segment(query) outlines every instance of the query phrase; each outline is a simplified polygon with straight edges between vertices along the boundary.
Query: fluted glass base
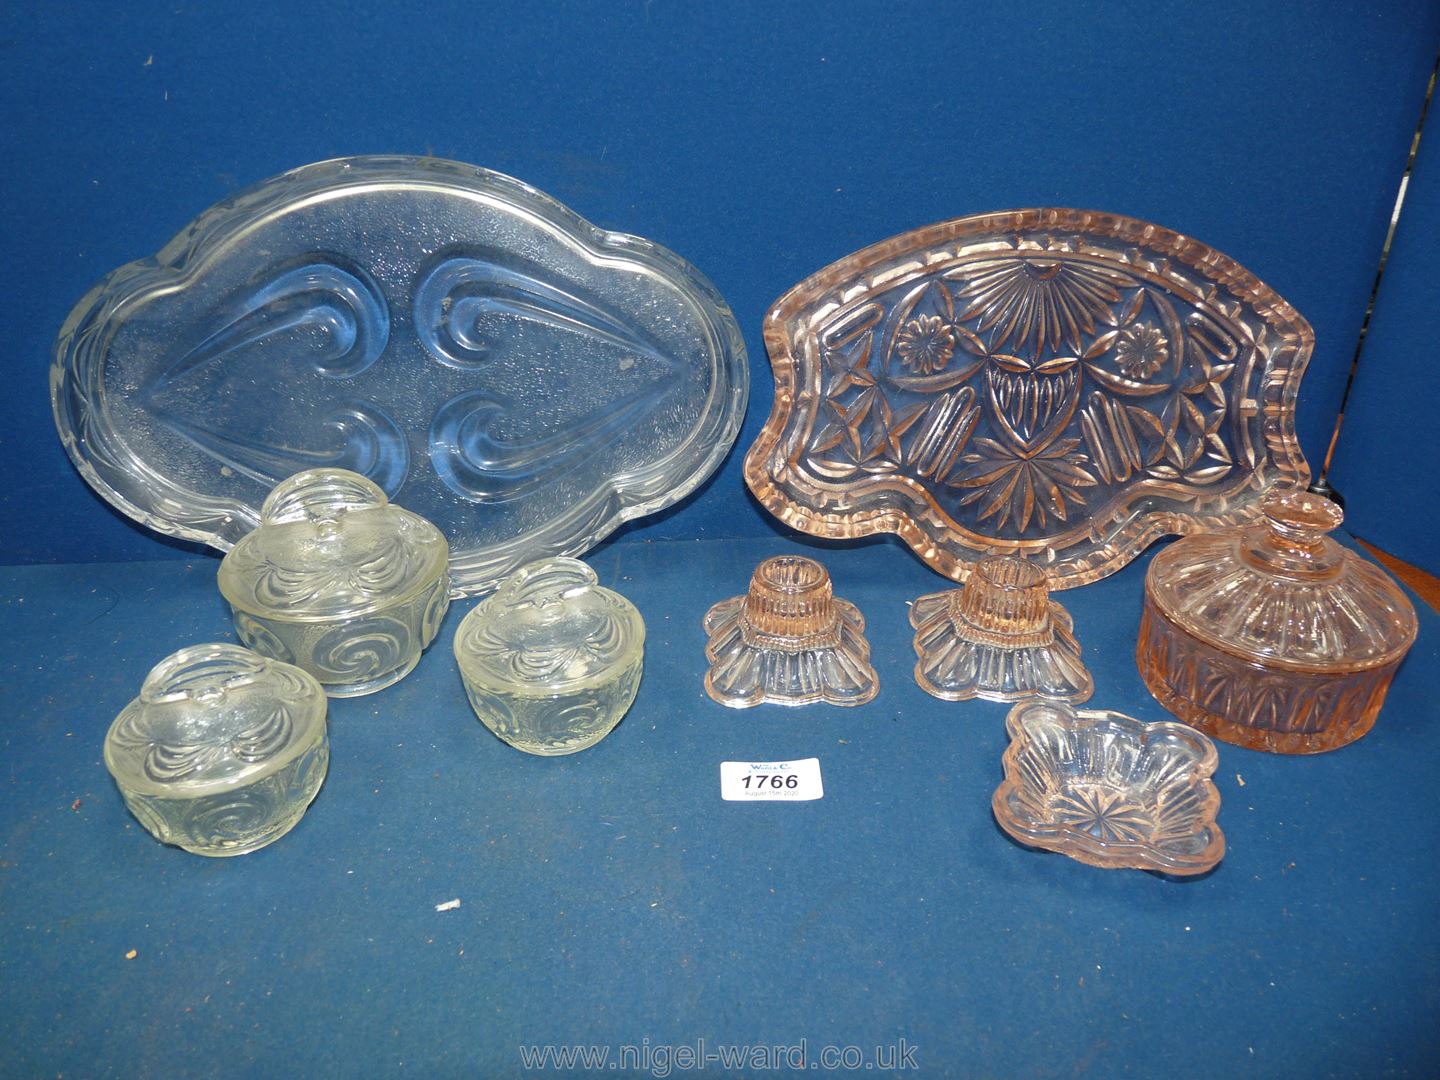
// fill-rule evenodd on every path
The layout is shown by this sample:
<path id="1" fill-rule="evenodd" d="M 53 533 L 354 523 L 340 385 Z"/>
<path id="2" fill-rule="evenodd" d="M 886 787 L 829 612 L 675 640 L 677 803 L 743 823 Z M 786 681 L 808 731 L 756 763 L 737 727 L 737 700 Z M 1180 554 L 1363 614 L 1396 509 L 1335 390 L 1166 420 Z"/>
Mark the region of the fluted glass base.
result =
<path id="1" fill-rule="evenodd" d="M 797 556 L 780 556 L 763 561 L 753 574 L 749 593 L 716 603 L 703 620 L 709 640 L 706 653 L 711 665 L 705 679 L 706 692 L 719 703 L 736 709 L 767 703 L 795 706 L 821 702 L 845 706 L 861 705 L 873 699 L 879 688 L 878 677 L 870 664 L 863 617 L 853 604 L 834 596 L 827 571 L 816 561 Z"/>
<path id="2" fill-rule="evenodd" d="M 1017 701 L 1043 697 L 1079 703 L 1093 694 L 1093 679 L 1080 658 L 1081 647 L 1073 632 L 1073 620 L 1060 604 L 1049 599 L 1043 572 L 1019 557 L 999 556 L 981 561 L 965 588 L 928 594 L 913 602 L 909 619 L 916 630 L 914 645 L 918 658 L 914 675 L 919 686 L 934 697 L 955 701 L 977 698 L 1001 701 Z"/>

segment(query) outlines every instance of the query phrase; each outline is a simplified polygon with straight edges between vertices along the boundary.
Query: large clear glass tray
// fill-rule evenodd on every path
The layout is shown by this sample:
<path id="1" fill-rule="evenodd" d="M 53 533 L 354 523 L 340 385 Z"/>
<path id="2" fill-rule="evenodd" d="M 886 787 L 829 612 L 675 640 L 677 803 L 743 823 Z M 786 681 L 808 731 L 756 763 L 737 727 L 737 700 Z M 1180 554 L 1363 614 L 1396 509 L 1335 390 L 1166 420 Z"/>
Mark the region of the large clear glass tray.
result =
<path id="1" fill-rule="evenodd" d="M 69 315 L 57 341 L 51 373 L 52 402 L 61 439 L 85 480 L 119 509 L 151 529 L 225 549 L 258 524 L 260 504 L 274 484 L 303 469 L 338 466 L 366 475 L 394 501 L 439 525 L 450 541 L 452 587 L 460 594 L 485 591 L 522 564 L 546 555 L 583 553 L 622 522 L 665 508 L 693 490 L 719 465 L 736 436 L 747 400 L 748 372 L 743 341 L 729 308 L 705 277 L 673 253 L 643 239 L 596 229 L 549 197 L 512 178 L 472 166 L 430 159 L 367 157 L 321 162 L 273 178 L 206 211 L 153 258 L 119 268 L 91 290 Z"/>
<path id="2" fill-rule="evenodd" d="M 776 383 L 775 408 L 746 459 L 746 481 L 763 505 L 788 525 L 815 535 L 840 538 L 895 531 L 936 571 L 963 582 L 975 562 L 990 554 L 1021 554 L 1047 569 L 1051 589 L 1078 586 L 1117 571 L 1160 535 L 1225 529 L 1257 515 L 1259 501 L 1270 489 L 1303 487 L 1310 474 L 1293 429 L 1296 397 L 1314 333 L 1297 311 L 1234 261 L 1192 239 L 1128 217 L 1065 209 L 1033 209 L 961 218 L 898 236 L 843 259 L 789 290 L 768 313 L 764 331 Z"/>

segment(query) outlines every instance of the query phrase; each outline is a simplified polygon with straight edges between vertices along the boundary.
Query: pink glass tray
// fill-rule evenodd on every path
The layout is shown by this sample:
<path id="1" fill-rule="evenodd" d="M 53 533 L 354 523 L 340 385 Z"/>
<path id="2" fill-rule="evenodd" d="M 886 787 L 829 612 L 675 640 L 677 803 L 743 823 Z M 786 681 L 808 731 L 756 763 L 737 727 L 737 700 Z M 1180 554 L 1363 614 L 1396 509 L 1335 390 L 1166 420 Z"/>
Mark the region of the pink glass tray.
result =
<path id="1" fill-rule="evenodd" d="M 763 505 L 788 525 L 817 536 L 843 538 L 896 532 L 936 571 L 963 582 L 975 560 L 994 553 L 1020 553 L 1048 569 L 1053 589 L 1078 586 L 1116 572 L 1160 535 L 1224 529 L 1253 517 L 1268 490 L 1304 487 L 1310 474 L 1293 429 L 1296 394 L 1314 342 L 1311 328 L 1295 309 L 1231 259 L 1188 237 L 1127 217 L 1067 209 L 1033 209 L 960 218 L 892 238 L 841 260 L 791 289 L 772 307 L 764 327 L 777 390 L 772 413 L 746 459 L 746 481 Z"/>

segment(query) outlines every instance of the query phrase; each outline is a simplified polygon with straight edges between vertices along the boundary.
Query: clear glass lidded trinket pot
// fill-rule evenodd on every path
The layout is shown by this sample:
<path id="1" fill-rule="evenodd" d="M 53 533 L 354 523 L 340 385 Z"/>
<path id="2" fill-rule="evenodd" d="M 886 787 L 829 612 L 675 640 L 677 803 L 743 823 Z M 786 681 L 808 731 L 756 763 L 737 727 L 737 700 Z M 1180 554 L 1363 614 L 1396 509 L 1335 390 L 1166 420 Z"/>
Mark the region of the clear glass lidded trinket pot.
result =
<path id="1" fill-rule="evenodd" d="M 637 609 L 622 596 L 599 585 L 594 570 L 574 558 L 556 557 L 533 562 L 507 578 L 492 596 L 480 602 L 463 620 L 454 639 L 454 651 L 470 703 L 480 720 L 503 741 L 527 753 L 552 757 L 581 751 L 597 743 L 615 727 L 634 701 L 642 675 L 645 626 Z"/>
<path id="2" fill-rule="evenodd" d="M 150 670 L 138 696 L 116 717 L 104 741 L 104 759 L 131 812 L 156 839 L 206 857 L 246 854 L 275 841 L 295 826 L 318 791 L 327 772 L 326 696 L 317 681 L 305 671 L 230 643 L 190 646 L 171 655 Z"/>
<path id="3" fill-rule="evenodd" d="M 436 634 L 448 606 L 447 542 L 437 528 L 423 518 L 391 503 L 376 483 L 346 469 L 317 469 L 298 473 L 275 487 L 263 504 L 260 526 L 239 540 L 222 562 L 218 578 L 220 590 L 233 609 L 237 635 L 250 649 L 308 670 L 334 698 L 368 694 L 396 682 L 411 671 Z"/>
<path id="4" fill-rule="evenodd" d="M 1239 532 L 1197 535 L 1182 539 L 1155 557 L 1148 570 L 1136 663 L 1150 691 L 1172 713 L 1211 736 L 1254 749 L 1291 754 L 1313 753 L 1334 749 L 1359 739 L 1373 727 L 1395 672 L 1417 636 L 1417 614 L 1399 586 L 1382 570 L 1324 535 L 1342 522 L 1341 508 L 1320 496 L 1294 491 L 1269 495 L 1262 504 L 1263 519 Z"/>

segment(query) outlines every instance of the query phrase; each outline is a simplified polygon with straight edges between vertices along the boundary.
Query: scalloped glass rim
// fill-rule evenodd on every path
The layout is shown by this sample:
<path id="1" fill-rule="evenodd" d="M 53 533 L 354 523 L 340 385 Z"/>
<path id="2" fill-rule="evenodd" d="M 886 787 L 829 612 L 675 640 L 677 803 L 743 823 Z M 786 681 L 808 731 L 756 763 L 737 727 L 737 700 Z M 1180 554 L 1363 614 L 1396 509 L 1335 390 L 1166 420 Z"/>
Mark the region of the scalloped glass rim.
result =
<path id="1" fill-rule="evenodd" d="M 1274 488 L 1304 488 L 1311 475 L 1293 428 L 1295 400 L 1314 343 L 1313 329 L 1293 307 L 1232 259 L 1184 235 L 1127 216 L 1062 208 L 1037 208 L 981 214 L 936 224 L 885 240 L 837 261 L 786 292 L 767 313 L 763 332 L 775 379 L 774 407 L 745 460 L 745 480 L 762 505 L 789 527 L 830 539 L 896 532 L 933 570 L 963 583 L 974 562 L 992 553 L 1022 553 L 1047 569 L 1053 590 L 1075 587 L 1115 573 L 1161 536 L 1227 529 L 1257 516 L 1259 499 Z M 1234 411 L 1253 418 L 1257 433 L 1247 438 L 1253 466 L 1238 458 L 1223 483 L 1161 480 L 1117 467 L 1106 480 L 1113 495 L 1094 505 L 1062 497 L 1055 529 L 996 527 L 993 506 L 1012 498 L 1027 522 L 1041 495 L 1023 503 L 1019 486 L 986 475 L 981 461 L 949 502 L 973 494 L 966 526 L 936 500 L 933 467 L 943 457 L 951 468 L 978 423 L 1006 408 L 982 397 L 998 381 L 987 368 L 998 351 L 960 325 L 968 319 L 985 329 L 991 310 L 1023 292 L 1028 282 L 1002 297 L 998 280 L 960 282 L 976 306 L 950 319 L 926 315 L 921 283 L 939 282 L 948 271 L 983 260 L 992 270 L 1006 261 L 1058 260 L 1056 254 L 1100 274 L 1133 276 L 1135 287 L 1182 298 L 1217 324 L 1243 316 L 1265 338 L 1251 348 L 1254 395 L 1232 395 Z M 873 352 L 910 370 L 899 383 L 927 386 L 931 409 L 911 415 L 885 402 L 883 430 L 854 402 L 836 392 L 821 360 L 825 332 L 852 352 L 842 366 L 866 368 Z M 1016 475 L 1069 440 L 1084 446 L 1076 402 L 1087 378 L 1132 392 L 1151 374 L 1088 376 L 1085 339 L 1069 362 L 1077 370 L 1068 387 L 1052 386 L 1057 425 L 1012 425 Z M 1141 318 L 1123 361 L 1142 374 L 1181 351 Z M 830 476 L 812 466 L 830 440 L 844 452 L 853 439 L 856 463 L 848 477 L 824 460 Z M 883 443 L 895 430 L 897 467 L 866 471 L 865 455 L 887 456 Z M 1022 378 L 1043 379 L 1039 353 L 1032 359 L 1002 356 Z M 1019 300 L 1005 314 L 1040 325 L 1042 304 L 1024 310 Z M 1179 414 L 1187 402 L 1178 370 L 1171 378 Z M 903 295 L 895 317 L 875 299 Z M 969 387 L 953 369 L 974 362 Z M 875 327 L 873 338 L 857 346 L 867 318 Z M 990 335 L 1021 334 L 990 322 Z M 1091 419 L 1091 431 L 1107 439 L 1102 420 Z M 1035 490 L 1055 486 L 1053 476 L 1036 479 Z M 977 347 L 965 358 L 966 333 Z M 1089 345 L 1114 349 L 1114 339 Z M 1067 299 L 1091 300 L 1075 289 Z M 1063 331 L 1050 330 L 1053 346 Z"/>
<path id="2" fill-rule="evenodd" d="M 403 371 L 435 380 L 473 380 L 406 430 L 386 419 L 370 473 L 396 502 L 432 520 L 450 540 L 452 595 L 484 593 L 522 564 L 546 555 L 581 555 L 622 523 L 669 507 L 699 486 L 723 462 L 744 418 L 749 376 L 743 338 L 726 303 L 707 279 L 682 258 L 649 240 L 597 228 L 524 182 L 483 168 L 439 159 L 378 156 L 322 161 L 273 177 L 208 209 L 152 257 L 118 268 L 93 287 L 68 315 L 55 344 L 50 379 L 53 412 L 62 443 L 84 480 L 117 509 L 152 530 L 226 550 L 257 525 L 264 494 L 289 473 L 321 465 L 353 468 L 352 430 L 367 418 L 331 419 L 322 461 L 305 448 L 326 420 L 324 395 L 353 372 L 327 367 L 336 348 L 372 349 L 355 367 L 380 371 L 417 356 Z M 154 423 L 125 394 L 149 394 L 172 375 L 213 378 L 222 335 L 239 332 L 248 362 L 261 335 L 276 335 L 295 296 L 316 288 L 317 272 L 337 297 L 364 305 L 369 287 L 380 315 L 370 323 L 358 315 L 350 326 L 319 326 L 331 348 L 295 377 L 293 394 L 315 393 L 310 412 L 291 420 L 294 440 L 277 440 L 286 456 L 310 455 L 272 467 L 276 439 L 254 452 L 245 445 L 252 412 L 264 422 L 263 405 L 242 405 L 215 434 L 213 393 L 194 392 Z M 510 326 L 532 316 L 531 353 L 545 356 L 543 334 L 583 336 L 573 356 L 603 352 L 619 402 L 590 397 L 589 429 L 563 411 L 596 381 L 565 356 L 548 367 L 553 429 L 513 383 L 488 396 L 474 389 L 493 342 L 452 329 L 450 315 L 466 301 L 463 290 L 489 290 L 474 306 Z M 254 234 L 303 209 L 369 198 L 368 209 L 397 192 L 405 193 L 412 208 L 433 197 L 429 215 L 396 213 L 398 236 L 441 230 L 432 208 L 490 218 L 461 237 L 375 258 L 379 268 L 303 235 L 293 249 L 253 254 Z M 152 385 L 133 388 L 105 374 L 118 334 L 141 306 L 192 289 L 200 296 L 188 341 L 160 345 L 131 363 Z M 495 397 L 512 432 L 475 441 L 482 485 L 453 477 L 469 463 L 419 470 L 473 429 Z M 586 463 L 574 492 L 535 479 L 555 461 Z M 532 238 L 557 257 L 550 267 L 504 244 L 504 228 Z M 416 341 L 431 322 L 405 319 L 427 298 L 435 314 L 430 339 Z M 448 242 L 460 264 L 468 242 L 479 253 L 444 277 Z M 503 516 L 517 506 L 509 533 L 491 536 L 495 506 Z M 254 330 L 263 302 L 278 312 L 268 329 Z M 488 475 L 497 444 L 515 457 Z M 522 505 L 524 492 L 536 491 L 555 504 Z M 311 322 L 335 321 L 334 303 Z M 243 268 L 269 256 L 258 277 Z M 543 446 L 556 431 L 565 446 Z M 353 240 L 361 251 L 381 239 Z M 414 263 L 402 283 L 398 265 Z M 235 263 L 226 286 L 226 259 Z"/>
<path id="3" fill-rule="evenodd" d="M 1063 854 L 1085 864 L 1108 869 L 1137 869 L 1181 876 L 1205 873 L 1220 862 L 1225 852 L 1225 838 L 1217 823 L 1220 795 L 1211 778 L 1218 766 L 1218 750 L 1208 737 L 1185 724 L 1167 721 L 1148 723 L 1112 710 L 1081 710 L 1061 701 L 1041 699 L 1016 704 L 1007 715 L 1006 729 L 1010 742 L 1003 755 L 1004 779 L 992 796 L 992 812 L 1001 829 L 1021 844 Z M 1026 814 L 1022 789 L 1038 782 L 1032 770 L 1022 766 L 1021 758 L 1036 742 L 1026 724 L 1027 714 L 1034 712 L 1051 721 L 1074 740 L 1087 730 L 1104 724 L 1116 737 L 1130 740 L 1136 764 L 1144 760 L 1144 748 L 1152 741 L 1169 740 L 1188 749 L 1189 766 L 1168 762 L 1162 775 L 1149 779 L 1182 790 L 1180 795 L 1166 801 L 1188 809 L 1194 826 L 1189 834 L 1171 833 L 1164 843 L 1099 838 L 1077 826 L 1038 819 Z M 1093 756 L 1079 753 L 1074 745 L 1057 756 L 1062 764 L 1093 763 Z M 1101 765 L 1123 761 L 1132 755 L 1105 753 Z M 1205 841 L 1198 850 L 1185 850 L 1191 837 Z"/>

